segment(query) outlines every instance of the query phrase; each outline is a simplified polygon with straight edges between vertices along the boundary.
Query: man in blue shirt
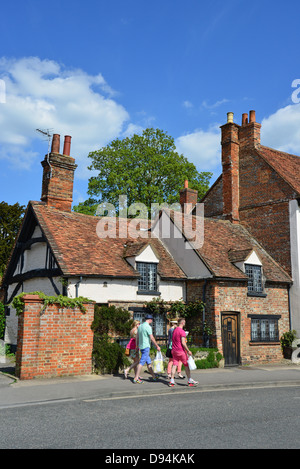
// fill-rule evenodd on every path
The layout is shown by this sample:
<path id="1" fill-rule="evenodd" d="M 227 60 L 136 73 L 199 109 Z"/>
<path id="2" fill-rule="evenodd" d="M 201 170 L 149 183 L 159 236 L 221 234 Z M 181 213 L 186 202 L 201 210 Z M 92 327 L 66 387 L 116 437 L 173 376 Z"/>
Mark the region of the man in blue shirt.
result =
<path id="1" fill-rule="evenodd" d="M 137 336 L 137 346 L 141 352 L 141 356 L 139 364 L 137 367 L 137 371 L 135 377 L 133 381 L 136 384 L 141 384 L 144 382 L 138 378 L 142 368 L 146 363 L 149 371 L 155 381 L 158 379 L 154 373 L 152 368 L 150 354 L 150 350 L 151 340 L 158 352 L 161 350 L 154 337 L 153 334 L 151 325 L 153 320 L 153 316 L 148 314 L 145 318 L 145 322 L 139 326 Z"/>

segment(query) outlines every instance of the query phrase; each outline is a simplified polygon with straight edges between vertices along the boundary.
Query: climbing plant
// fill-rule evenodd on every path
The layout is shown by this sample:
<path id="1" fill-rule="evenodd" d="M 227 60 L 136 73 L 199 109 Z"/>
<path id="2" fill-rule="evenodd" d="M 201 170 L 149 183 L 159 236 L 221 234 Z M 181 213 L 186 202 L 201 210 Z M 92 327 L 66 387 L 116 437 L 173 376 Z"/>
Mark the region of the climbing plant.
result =
<path id="1" fill-rule="evenodd" d="M 86 311 L 86 307 L 85 309 L 84 304 L 92 301 L 87 298 L 83 297 L 74 298 L 70 298 L 62 295 L 52 296 L 46 295 L 42 292 L 36 291 L 38 292 L 26 293 L 24 292 L 14 297 L 13 302 L 12 300 L 11 306 L 16 309 L 16 314 L 19 315 L 23 312 L 24 307 L 24 303 L 23 299 L 24 295 L 37 295 L 43 300 L 43 304 L 41 312 L 43 312 L 49 304 L 53 304 L 58 303 L 61 307 L 70 308 L 74 308 L 78 307 L 84 314 Z"/>

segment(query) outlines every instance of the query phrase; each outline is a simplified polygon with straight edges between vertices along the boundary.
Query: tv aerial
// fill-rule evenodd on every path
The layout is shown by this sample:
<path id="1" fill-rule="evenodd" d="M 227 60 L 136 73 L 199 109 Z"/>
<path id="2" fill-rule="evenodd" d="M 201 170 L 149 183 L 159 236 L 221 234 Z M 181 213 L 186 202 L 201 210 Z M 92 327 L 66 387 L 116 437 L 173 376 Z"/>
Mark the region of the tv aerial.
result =
<path id="1" fill-rule="evenodd" d="M 37 132 L 42 135 L 44 140 L 48 141 L 48 145 L 47 160 L 48 164 L 50 168 L 50 171 L 47 176 L 50 179 L 52 176 L 52 168 L 50 162 L 49 156 L 50 152 L 51 140 L 53 133 L 53 129 L 36 129 Z"/>

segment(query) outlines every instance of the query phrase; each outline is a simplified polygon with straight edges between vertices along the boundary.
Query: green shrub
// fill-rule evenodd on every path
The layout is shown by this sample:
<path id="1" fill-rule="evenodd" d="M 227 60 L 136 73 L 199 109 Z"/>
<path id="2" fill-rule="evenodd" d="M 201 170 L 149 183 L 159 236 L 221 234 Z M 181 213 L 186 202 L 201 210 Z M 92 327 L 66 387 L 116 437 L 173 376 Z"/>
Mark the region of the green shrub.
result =
<path id="1" fill-rule="evenodd" d="M 291 330 L 287 332 L 286 332 L 282 335 L 280 339 L 282 348 L 283 347 L 291 347 L 291 346 L 293 342 L 297 337 L 297 333 L 295 330 Z"/>
<path id="2" fill-rule="evenodd" d="M 124 347 L 114 341 L 112 336 L 117 336 L 128 337 L 132 326 L 132 321 L 130 313 L 127 310 L 113 306 L 108 306 L 104 305 L 99 307 L 95 305 L 95 311 L 94 320 L 91 327 L 94 332 L 93 359 L 95 373 L 116 373 L 130 363 L 128 359 L 125 355 Z"/>
<path id="3" fill-rule="evenodd" d="M 101 338 L 95 337 L 94 341 L 93 354 L 93 358 L 94 368 L 96 372 L 105 373 L 118 373 L 119 369 L 122 369 L 130 363 L 124 353 L 124 348 L 115 342 L 111 342 L 110 338 L 107 336 L 102 336 Z"/>
<path id="4" fill-rule="evenodd" d="M 215 356 L 214 351 L 210 350 L 207 357 L 205 359 L 195 360 L 195 363 L 197 367 L 197 369 L 201 369 L 218 368 L 219 366 L 219 362 L 223 357 L 221 353 L 217 352 Z"/>
<path id="5" fill-rule="evenodd" d="M 1 341 L 4 337 L 5 329 L 5 308 L 3 303 L 1 301 L 0 303 L 0 339 Z"/>

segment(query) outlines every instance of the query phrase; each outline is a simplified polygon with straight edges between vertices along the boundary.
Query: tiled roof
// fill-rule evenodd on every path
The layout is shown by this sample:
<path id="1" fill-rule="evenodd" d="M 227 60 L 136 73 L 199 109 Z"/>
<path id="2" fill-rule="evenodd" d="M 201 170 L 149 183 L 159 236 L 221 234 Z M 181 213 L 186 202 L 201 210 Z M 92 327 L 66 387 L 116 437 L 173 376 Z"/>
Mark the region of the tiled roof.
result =
<path id="1" fill-rule="evenodd" d="M 144 237 L 110 238 L 98 238 L 96 228 L 99 218 L 74 212 L 63 212 L 38 202 L 30 202 L 39 223 L 45 234 L 63 274 L 67 276 L 105 276 L 134 278 L 139 276 L 138 272 L 126 261 L 126 257 L 135 256 L 142 252 L 149 243 L 159 259 L 158 272 L 162 278 L 179 279 L 185 279 L 186 276 L 159 239 L 145 235 L 149 227 L 148 222 L 144 225 Z M 233 224 L 228 221 L 209 218 L 204 218 L 204 242 L 202 246 L 196 249 L 201 258 L 211 272 L 213 276 L 218 277 L 237 279 L 247 279 L 246 275 L 232 263 L 246 258 L 252 250 L 256 252 L 262 262 L 266 279 L 270 281 L 287 282 L 291 281 L 290 277 L 256 241 L 242 225 Z M 179 211 L 170 215 L 176 225 L 180 226 L 183 215 Z M 199 218 L 192 216 L 192 227 L 194 230 Z M 183 232 L 190 239 L 190 232 L 183 227 Z M 131 219 L 125 222 L 130 223 Z"/>
<path id="2" fill-rule="evenodd" d="M 267 147 L 260 145 L 256 150 L 260 156 L 264 158 L 283 179 L 290 184 L 295 191 L 300 195 L 300 157 L 295 155 L 290 154 Z"/>
<path id="3" fill-rule="evenodd" d="M 150 244 L 158 257 L 160 261 L 158 265 L 158 273 L 163 278 L 185 279 L 185 275 L 159 240 L 150 238 L 146 239 L 129 237 L 125 238 L 99 238 L 95 230 L 100 218 L 73 212 L 64 212 L 47 206 L 39 202 L 31 202 L 36 217 L 52 249 L 54 255 L 64 275 L 69 276 L 105 276 L 134 278 L 140 275 L 125 259 L 127 246 L 131 245 L 132 249 L 140 251 L 146 244 Z M 148 221 L 140 221 L 146 231 L 148 228 Z M 132 220 L 125 220 L 129 224 Z"/>
<path id="4" fill-rule="evenodd" d="M 245 260 L 253 249 L 256 252 L 263 265 L 264 275 L 268 281 L 281 282 L 291 282 L 291 278 L 283 269 L 262 247 L 241 224 L 232 224 L 230 221 L 210 218 L 204 218 L 204 241 L 202 246 L 196 249 L 201 258 L 214 276 L 218 277 L 238 279 L 247 279 L 246 275 L 237 267 L 232 263 L 241 260 Z M 182 220 L 182 213 L 169 212 L 171 217 L 177 226 L 181 226 Z M 193 221 L 192 225 L 194 230 L 196 225 L 196 216 L 191 216 Z M 237 253 L 239 250 L 239 259 L 233 256 L 233 252 Z M 185 233 L 188 239 L 191 239 L 189 226 L 189 232 Z"/>

